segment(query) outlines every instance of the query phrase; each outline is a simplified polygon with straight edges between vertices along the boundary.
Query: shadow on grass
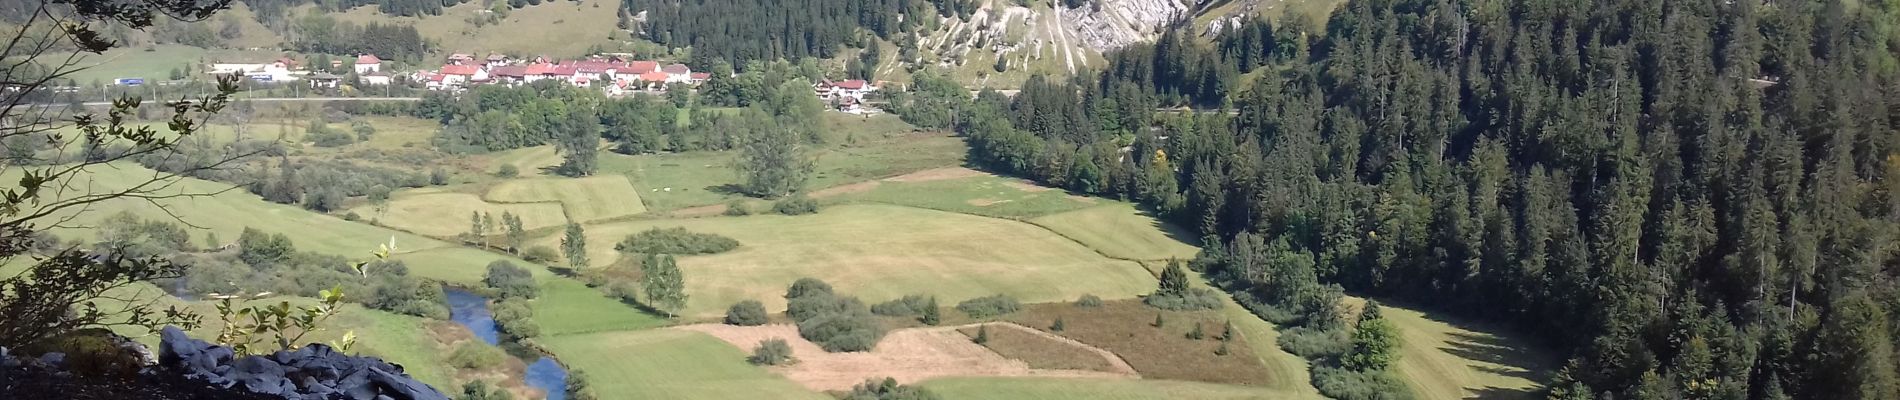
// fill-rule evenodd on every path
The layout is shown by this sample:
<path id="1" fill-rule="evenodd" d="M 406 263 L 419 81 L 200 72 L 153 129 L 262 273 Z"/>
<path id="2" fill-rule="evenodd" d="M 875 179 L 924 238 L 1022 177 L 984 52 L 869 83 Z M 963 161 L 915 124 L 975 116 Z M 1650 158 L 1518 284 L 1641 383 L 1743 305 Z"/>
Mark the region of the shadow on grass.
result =
<path id="1" fill-rule="evenodd" d="M 1540 391 L 1521 389 L 1504 388 L 1492 387 L 1469 389 L 1472 393 L 1471 395 L 1463 398 L 1467 400 L 1527 400 L 1542 399 L 1545 395 Z"/>
<path id="2" fill-rule="evenodd" d="M 1138 204 L 1136 206 L 1137 214 L 1149 218 L 1153 221 L 1153 227 L 1162 232 L 1169 238 L 1197 247 L 1201 246 L 1201 238 L 1197 236 L 1192 232 L 1185 228 L 1169 222 L 1166 218 L 1147 206 Z"/>
<path id="3" fill-rule="evenodd" d="M 1486 365 L 1474 366 L 1474 369 L 1487 373 L 1539 382 L 1543 382 L 1547 377 L 1532 370 L 1539 367 L 1533 360 L 1537 360 L 1539 356 L 1498 338 L 1487 335 L 1479 335 L 1461 332 L 1449 332 L 1453 339 L 1448 347 L 1440 347 L 1441 351 L 1469 360 L 1477 361 L 1506 366 L 1502 367 Z"/>

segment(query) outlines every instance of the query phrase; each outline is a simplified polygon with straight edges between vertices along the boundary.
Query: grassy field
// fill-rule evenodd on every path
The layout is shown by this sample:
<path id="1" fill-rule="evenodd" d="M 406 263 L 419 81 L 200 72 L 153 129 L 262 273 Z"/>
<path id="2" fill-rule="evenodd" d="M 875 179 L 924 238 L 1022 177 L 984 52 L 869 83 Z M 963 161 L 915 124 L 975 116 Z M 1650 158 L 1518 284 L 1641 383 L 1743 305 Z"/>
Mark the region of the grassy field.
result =
<path id="1" fill-rule="evenodd" d="M 572 369 L 587 371 L 596 392 L 604 399 L 803 399 L 828 400 L 832 397 L 812 392 L 790 381 L 748 364 L 744 360 L 746 353 L 718 339 L 701 333 L 676 330 L 644 330 L 556 336 L 538 339 Z"/>
<path id="2" fill-rule="evenodd" d="M 436 47 L 446 52 L 470 53 L 480 57 L 491 51 L 523 56 L 577 57 L 583 55 L 592 45 L 609 45 L 608 35 L 616 29 L 619 4 L 617 0 L 551 1 L 510 11 L 498 22 L 479 27 L 472 18 L 483 12 L 483 3 L 477 2 L 445 7 L 439 16 L 398 17 L 382 14 L 374 5 L 355 8 L 345 13 L 333 14 L 340 20 L 362 23 L 413 24 L 422 36 L 440 42 Z M 310 10 L 309 5 L 297 9 Z"/>
<path id="3" fill-rule="evenodd" d="M 544 336 L 654 328 L 666 325 L 668 321 L 605 296 L 598 290 L 590 288 L 575 280 L 541 278 L 541 295 L 530 303 Z"/>
<path id="4" fill-rule="evenodd" d="M 64 238 L 86 240 L 94 238 L 97 223 L 119 212 L 129 212 L 147 219 L 170 219 L 173 215 L 186 224 L 194 242 L 201 243 L 207 233 L 215 234 L 223 243 L 233 243 L 247 226 L 268 233 L 281 233 L 291 237 L 298 250 L 363 258 L 380 245 L 395 240 L 397 247 L 395 259 L 404 261 L 415 275 L 442 281 L 469 284 L 477 283 L 489 262 L 503 258 L 528 266 L 526 261 L 440 241 L 400 231 L 352 222 L 307 211 L 295 206 L 270 203 L 241 190 L 232 190 L 230 185 L 182 177 L 173 185 L 159 193 L 190 196 L 148 201 L 125 199 L 101 202 L 86 210 L 70 210 L 55 214 L 56 218 L 73 217 L 52 231 Z M 110 168 L 96 168 L 82 180 L 73 184 L 77 189 L 89 184 L 98 189 L 127 187 L 156 172 L 129 164 L 115 164 Z M 457 219 L 466 225 L 466 214 Z M 541 268 L 529 268 L 543 274 Z"/>
<path id="5" fill-rule="evenodd" d="M 515 179 L 496 184 L 483 198 L 498 203 L 533 203 L 558 202 L 565 211 L 567 221 L 583 222 L 630 216 L 646 212 L 647 208 L 641 201 L 641 196 L 623 176 L 603 175 L 583 178 Z"/>
<path id="6" fill-rule="evenodd" d="M 541 174 L 543 170 L 557 166 L 563 161 L 552 145 L 544 145 L 503 151 L 491 154 L 492 162 L 486 173 L 496 173 L 502 165 L 513 165 L 518 169 L 518 173 L 524 176 Z M 602 156 L 606 156 L 610 153 L 603 153 Z"/>
<path id="7" fill-rule="evenodd" d="M 732 151 L 653 154 L 630 156 L 602 152 L 600 159 L 600 175 L 624 174 L 641 195 L 649 211 L 668 211 L 697 206 L 719 204 L 742 197 L 732 193 L 731 186 L 739 181 L 732 164 L 738 152 Z M 961 138 L 938 134 L 910 134 L 906 130 L 868 139 L 869 133 L 860 135 L 857 143 L 824 147 L 812 153 L 816 160 L 814 173 L 806 188 L 817 189 L 933 168 L 962 165 L 966 147 Z M 866 122 L 884 127 L 863 129 L 891 129 L 885 122 Z"/>
<path id="8" fill-rule="evenodd" d="M 1545 354 L 1535 351 L 1536 347 L 1511 338 L 1479 330 L 1474 327 L 1413 309 L 1382 305 L 1382 315 L 1398 327 L 1401 336 L 1402 350 L 1395 370 L 1412 388 L 1417 397 L 1422 400 L 1489 399 L 1542 399 L 1543 382 L 1549 381 L 1558 362 Z"/>
<path id="9" fill-rule="evenodd" d="M 942 378 L 923 382 L 922 386 L 947 399 L 1024 400 L 1155 400 L 1182 399 L 1219 400 L 1226 399 L 1279 399 L 1300 398 L 1291 394 L 1251 387 L 1179 381 L 1139 379 L 1067 378 L 1012 378 L 983 377 L 979 378 Z"/>
<path id="10" fill-rule="evenodd" d="M 64 62 L 71 56 L 75 64 L 68 70 L 77 69 L 65 78 L 83 86 L 97 83 L 112 84 L 117 78 L 143 78 L 149 83 L 169 80 L 171 70 L 189 67 L 205 68 L 206 58 L 211 52 L 205 49 L 182 45 L 169 44 L 165 45 L 114 48 L 101 54 L 82 53 L 48 54 L 40 58 L 39 63 L 49 65 Z"/>
<path id="11" fill-rule="evenodd" d="M 776 215 L 633 221 L 587 226 L 589 256 L 598 267 L 610 264 L 617 258 L 612 245 L 630 234 L 657 227 L 680 226 L 692 231 L 725 235 L 742 243 L 740 249 L 717 255 L 682 257 L 679 261 L 690 297 L 685 316 L 717 315 L 734 302 L 747 299 L 763 300 L 769 310 L 784 309 L 782 294 L 789 284 L 800 277 L 821 277 L 843 292 L 877 302 L 916 293 L 935 294 L 948 303 L 996 293 L 1011 294 L 1026 302 L 1069 300 L 1087 292 L 1108 298 L 1125 298 L 1152 291 L 1156 280 L 1135 263 L 1108 259 L 1078 244 L 1031 225 L 1004 220 L 905 207 L 873 205 L 850 205 L 825 208 L 815 215 L 792 217 Z M 547 238 L 546 244 L 556 243 L 559 238 Z"/>
<path id="12" fill-rule="evenodd" d="M 1191 240 L 1183 230 L 1161 221 L 1128 203 L 1115 202 L 1082 210 L 1034 218 L 1029 222 L 1049 229 L 1097 250 L 1110 257 L 1122 259 L 1141 260 L 1192 259 L 1200 249 L 1186 242 Z"/>
<path id="13" fill-rule="evenodd" d="M 1070 196 L 1064 191 L 1042 187 L 1020 179 L 988 175 L 917 182 L 882 182 L 868 191 L 840 196 L 840 201 L 856 201 L 900 205 L 969 214 L 1015 219 L 1035 217 L 1083 209 L 1098 204 L 1096 199 Z"/>
<path id="14" fill-rule="evenodd" d="M 413 251 L 445 247 L 449 244 L 402 232 L 345 221 L 338 218 L 312 213 L 295 206 L 271 203 L 231 185 L 181 177 L 176 183 L 158 194 L 181 196 L 152 202 L 130 199 L 114 200 L 96 204 L 88 210 L 69 210 L 56 216 L 74 218 L 53 231 L 65 238 L 91 240 L 97 222 L 123 210 L 146 218 L 168 219 L 165 208 L 185 223 L 193 225 L 192 234 L 194 240 L 202 239 L 207 232 L 214 233 L 225 242 L 234 242 L 244 228 L 249 227 L 268 233 L 281 233 L 293 236 L 297 249 L 349 256 L 362 256 L 394 238 L 400 251 Z M 159 173 L 130 163 L 94 168 L 71 185 L 77 190 L 91 186 L 95 189 L 127 188 Z"/>
<path id="15" fill-rule="evenodd" d="M 530 230 L 566 224 L 566 217 L 559 203 L 534 203 L 500 204 L 483 201 L 480 197 L 472 194 L 448 192 L 424 193 L 398 193 L 383 206 L 365 205 L 355 208 L 350 211 L 383 225 L 414 233 L 436 237 L 450 237 L 467 232 L 471 229 L 470 215 L 478 211 L 493 214 L 498 220 L 503 213 L 511 213 L 520 217 L 524 228 Z"/>

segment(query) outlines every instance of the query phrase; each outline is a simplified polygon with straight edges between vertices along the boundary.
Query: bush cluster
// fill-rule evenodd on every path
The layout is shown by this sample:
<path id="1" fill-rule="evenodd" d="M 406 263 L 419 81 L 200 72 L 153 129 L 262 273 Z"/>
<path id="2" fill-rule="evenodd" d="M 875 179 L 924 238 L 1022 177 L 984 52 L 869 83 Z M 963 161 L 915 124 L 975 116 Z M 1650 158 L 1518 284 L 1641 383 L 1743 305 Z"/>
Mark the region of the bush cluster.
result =
<path id="1" fill-rule="evenodd" d="M 773 338 L 762 341 L 754 348 L 753 353 L 747 360 L 751 363 L 757 365 L 787 365 L 793 361 L 792 350 L 786 340 L 779 338 Z"/>
<path id="2" fill-rule="evenodd" d="M 1021 303 L 1012 297 L 1002 294 L 970 299 L 959 303 L 956 308 L 973 318 L 980 319 L 1004 315 L 1015 312 L 1021 309 Z"/>
<path id="3" fill-rule="evenodd" d="M 902 298 L 875 304 L 870 309 L 872 313 L 884 316 L 903 317 L 916 316 L 924 313 L 925 309 L 931 307 L 931 299 L 921 295 L 907 295 Z"/>
<path id="4" fill-rule="evenodd" d="M 725 323 L 730 325 L 745 326 L 756 326 L 765 324 L 767 321 L 767 313 L 760 301 L 754 300 L 745 300 L 736 303 L 729 307 L 728 311 L 725 318 Z"/>
<path id="5" fill-rule="evenodd" d="M 1190 288 L 1190 282 L 1180 261 L 1171 261 L 1161 274 L 1159 286 L 1156 292 L 1144 298 L 1144 303 L 1156 308 L 1167 310 L 1185 311 L 1218 309 L 1221 305 L 1220 294 L 1212 290 L 1201 288 Z"/>
<path id="6" fill-rule="evenodd" d="M 514 341 L 536 337 L 540 332 L 539 326 L 532 320 L 533 314 L 532 310 L 525 301 L 518 298 L 503 298 L 493 303 L 492 312 L 498 330 L 502 333 L 505 340 Z"/>
<path id="7" fill-rule="evenodd" d="M 483 280 L 484 284 L 498 292 L 501 297 L 535 298 L 538 294 L 538 286 L 535 282 L 530 271 L 505 260 L 497 260 L 489 264 Z"/>
<path id="8" fill-rule="evenodd" d="M 1092 308 L 1100 307 L 1103 305 L 1103 301 L 1100 297 L 1090 294 L 1084 294 L 1079 298 L 1075 304 L 1077 307 Z"/>
<path id="9" fill-rule="evenodd" d="M 1298 326 L 1284 329 L 1278 340 L 1279 346 L 1289 352 L 1307 359 L 1330 359 L 1344 354 L 1352 348 L 1351 340 L 1347 332 L 1342 329 L 1318 329 L 1302 326 Z"/>
<path id="10" fill-rule="evenodd" d="M 802 195 L 793 195 L 777 201 L 773 205 L 774 212 L 785 215 L 802 215 L 815 213 L 818 209 L 818 205 L 816 201 Z"/>
<path id="11" fill-rule="evenodd" d="M 1414 397 L 1403 382 L 1390 371 L 1380 370 L 1354 371 L 1350 369 L 1327 366 L 1315 366 L 1312 371 L 1314 386 L 1328 397 L 1341 400 L 1409 400 Z"/>
<path id="12" fill-rule="evenodd" d="M 887 378 L 882 381 L 871 379 L 854 386 L 852 391 L 844 396 L 843 400 L 939 400 L 939 396 L 921 387 L 908 385 L 900 385 L 892 378 Z"/>
<path id="13" fill-rule="evenodd" d="M 741 244 L 737 241 L 720 235 L 690 232 L 683 227 L 663 228 L 655 228 L 629 236 L 616 244 L 615 249 L 621 252 L 639 254 L 657 254 L 688 255 L 721 253 L 735 249 Z"/>
<path id="14" fill-rule="evenodd" d="M 829 352 L 868 351 L 873 348 L 884 333 L 883 329 L 864 303 L 854 297 L 841 297 L 836 295 L 828 284 L 814 278 L 803 278 L 793 284 L 785 296 L 788 301 L 787 313 L 797 324 L 801 336 Z"/>
<path id="15" fill-rule="evenodd" d="M 189 253 L 188 239 L 180 243 L 176 236 L 164 230 L 152 229 L 153 224 L 132 224 L 110 221 L 102 226 L 96 251 L 129 255 L 166 249 L 169 258 L 181 265 L 189 265 L 182 277 L 155 282 L 164 287 L 182 288 L 186 292 L 203 295 L 271 292 L 287 295 L 315 297 L 320 290 L 341 286 L 348 299 L 370 308 L 426 318 L 446 319 L 449 315 L 446 299 L 439 285 L 411 276 L 405 264 L 400 260 L 376 262 L 366 265 L 368 274 L 357 274 L 346 257 L 297 251 L 287 236 L 282 234 L 267 234 L 248 228 L 239 236 L 237 253 Z M 120 232 L 127 228 L 136 228 L 136 232 Z"/>
<path id="16" fill-rule="evenodd" d="M 1157 294 L 1144 298 L 1144 303 L 1153 307 L 1166 310 L 1179 311 L 1212 310 L 1221 307 L 1222 303 L 1219 293 L 1210 289 L 1200 288 L 1192 288 L 1178 294 L 1167 295 Z"/>

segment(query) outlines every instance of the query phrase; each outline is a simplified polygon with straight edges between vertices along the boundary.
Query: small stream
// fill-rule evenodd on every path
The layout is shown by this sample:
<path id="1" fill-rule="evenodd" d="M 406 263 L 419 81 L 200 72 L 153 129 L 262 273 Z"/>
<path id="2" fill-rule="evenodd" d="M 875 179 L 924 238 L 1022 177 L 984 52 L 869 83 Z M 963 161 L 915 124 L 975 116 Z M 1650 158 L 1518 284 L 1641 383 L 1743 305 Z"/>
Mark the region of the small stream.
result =
<path id="1" fill-rule="evenodd" d="M 444 288 L 451 312 L 451 320 L 470 329 L 475 336 L 492 345 L 499 343 L 499 332 L 486 303 L 488 298 L 464 290 L 453 288 Z M 530 386 L 545 391 L 548 400 L 565 400 L 565 395 L 567 372 L 550 357 L 540 357 L 531 361 L 526 370 L 525 382 Z"/>

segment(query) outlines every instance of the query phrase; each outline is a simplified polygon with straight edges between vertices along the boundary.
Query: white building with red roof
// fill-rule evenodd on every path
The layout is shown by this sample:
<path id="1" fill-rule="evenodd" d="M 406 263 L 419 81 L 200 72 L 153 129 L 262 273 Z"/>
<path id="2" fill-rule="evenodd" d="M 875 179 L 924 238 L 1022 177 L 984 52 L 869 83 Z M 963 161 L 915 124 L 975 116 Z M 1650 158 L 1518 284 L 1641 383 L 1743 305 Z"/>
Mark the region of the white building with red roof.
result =
<path id="1" fill-rule="evenodd" d="M 364 54 L 358 56 L 354 62 L 353 69 L 358 75 L 381 71 L 382 60 L 371 54 Z"/>
<path id="2" fill-rule="evenodd" d="M 464 86 L 474 82 L 483 82 L 488 81 L 489 77 L 487 71 L 476 65 L 444 65 L 438 72 L 444 85 L 453 86 Z"/>

